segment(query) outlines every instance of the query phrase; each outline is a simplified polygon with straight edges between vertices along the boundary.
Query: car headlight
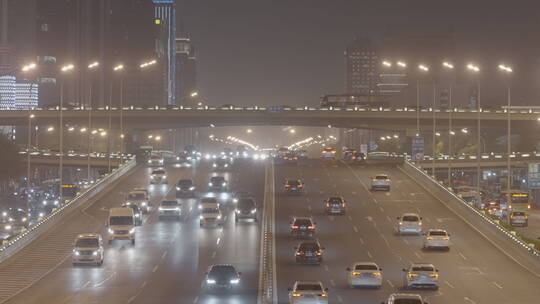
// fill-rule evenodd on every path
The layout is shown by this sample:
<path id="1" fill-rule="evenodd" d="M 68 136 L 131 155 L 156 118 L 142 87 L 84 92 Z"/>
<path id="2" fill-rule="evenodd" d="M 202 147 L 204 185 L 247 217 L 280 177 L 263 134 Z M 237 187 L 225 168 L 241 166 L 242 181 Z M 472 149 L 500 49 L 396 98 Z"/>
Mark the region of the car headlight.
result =
<path id="1" fill-rule="evenodd" d="M 215 284 L 216 282 L 216 280 L 212 279 L 208 279 L 206 280 L 207 284 Z"/>
<path id="2" fill-rule="evenodd" d="M 26 216 L 25 218 L 24 216 L 22 219 L 22 222 L 26 222 L 27 220 Z"/>
<path id="3" fill-rule="evenodd" d="M 237 197 L 236 199 L 235 197 L 233 200 L 234 203 L 237 203 L 238 201 Z"/>
<path id="4" fill-rule="evenodd" d="M 230 283 L 233 284 L 238 284 L 240 280 L 240 279 L 237 278 L 235 279 L 230 280 Z"/>
<path id="5" fill-rule="evenodd" d="M 74 254 L 77 256 L 81 255 L 80 254 L 80 252 L 76 250 L 74 250 Z"/>
<path id="6" fill-rule="evenodd" d="M 221 219 L 222 217 L 223 216 L 219 215 L 218 214 L 217 219 Z"/>
<path id="7" fill-rule="evenodd" d="M 134 217 L 140 217 L 140 214 L 138 213 L 134 215 L 136 216 Z"/>
<path id="8" fill-rule="evenodd" d="M 141 205 L 143 206 L 147 206 L 147 202 L 142 202 Z"/>
<path id="9" fill-rule="evenodd" d="M 157 208 L 160 210 L 158 211 L 162 211 L 165 210 L 161 207 Z"/>
<path id="10" fill-rule="evenodd" d="M 214 163 L 213 166 L 214 168 L 218 166 Z"/>
<path id="11" fill-rule="evenodd" d="M 209 185 L 210 186 L 214 185 L 210 182 Z"/>
<path id="12" fill-rule="evenodd" d="M 193 186 L 188 189 L 190 190 L 195 190 L 195 187 Z"/>
<path id="13" fill-rule="evenodd" d="M 250 213 L 255 214 L 257 210 L 255 209 L 254 209 L 250 211 L 252 212 Z"/>
<path id="14" fill-rule="evenodd" d="M 150 164 L 151 162 L 151 160 L 148 160 L 147 163 Z"/>
<path id="15" fill-rule="evenodd" d="M 47 201 L 45 199 L 42 203 L 43 205 L 47 205 Z"/>
<path id="16" fill-rule="evenodd" d="M 114 232 L 114 230 L 110 228 L 108 228 L 108 232 L 111 234 L 115 233 Z"/>
<path id="17" fill-rule="evenodd" d="M 224 182 L 223 181 L 222 186 L 226 186 L 226 182 Z"/>
<path id="18" fill-rule="evenodd" d="M 236 209 L 235 211 L 238 215 L 240 212 L 240 210 Z"/>
<path id="19" fill-rule="evenodd" d="M 225 164 L 224 167 L 227 168 L 228 166 L 228 164 Z"/>
<path id="20" fill-rule="evenodd" d="M 204 219 L 203 215 L 200 215 L 199 217 L 201 220 Z"/>
<path id="21" fill-rule="evenodd" d="M 179 191 L 180 191 L 180 187 L 176 187 L 176 190 Z"/>
<path id="22" fill-rule="evenodd" d="M 167 175 L 164 175 L 163 178 L 166 179 L 167 177 Z"/>
<path id="23" fill-rule="evenodd" d="M 131 228 L 129 231 L 130 234 L 133 234 L 135 232 L 135 228 Z"/>
<path id="24" fill-rule="evenodd" d="M 6 225 L 5 228 L 7 230 L 11 230 L 12 228 L 12 226 L 10 225 Z"/>
<path id="25" fill-rule="evenodd" d="M 56 201 L 55 199 L 54 204 L 56 207 L 59 203 L 59 201 L 57 200 Z"/>
<path id="26" fill-rule="evenodd" d="M 98 252 L 97 250 L 95 251 L 93 251 L 92 255 L 95 256 L 97 256 Z"/>

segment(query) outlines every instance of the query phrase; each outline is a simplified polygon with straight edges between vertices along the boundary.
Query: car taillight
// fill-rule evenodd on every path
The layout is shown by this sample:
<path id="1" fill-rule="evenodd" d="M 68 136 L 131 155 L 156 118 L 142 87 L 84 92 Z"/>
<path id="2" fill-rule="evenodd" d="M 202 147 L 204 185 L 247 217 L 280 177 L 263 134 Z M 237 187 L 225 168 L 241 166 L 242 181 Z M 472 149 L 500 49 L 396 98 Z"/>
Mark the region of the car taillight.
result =
<path id="1" fill-rule="evenodd" d="M 330 204 L 328 203 L 327 202 L 326 207 L 330 207 Z"/>
<path id="2" fill-rule="evenodd" d="M 319 252 L 316 252 L 317 257 L 318 256 L 322 255 L 322 253 L 318 251 Z"/>
<path id="3" fill-rule="evenodd" d="M 299 256 L 302 255 L 304 254 L 301 252 L 298 252 L 295 254 Z"/>
<path id="4" fill-rule="evenodd" d="M 527 205 L 527 209 L 531 209 L 531 205 Z"/>
<path id="5" fill-rule="evenodd" d="M 299 297 L 302 295 L 299 293 L 293 293 L 292 296 L 295 297 Z"/>
<path id="6" fill-rule="evenodd" d="M 315 229 L 315 226 L 308 226 L 308 229 L 313 230 Z"/>
<path id="7" fill-rule="evenodd" d="M 322 293 L 317 296 L 323 297 L 327 297 L 327 294 L 323 293 Z"/>
<path id="8" fill-rule="evenodd" d="M 291 226 L 292 229 L 298 229 L 299 227 L 295 225 Z"/>

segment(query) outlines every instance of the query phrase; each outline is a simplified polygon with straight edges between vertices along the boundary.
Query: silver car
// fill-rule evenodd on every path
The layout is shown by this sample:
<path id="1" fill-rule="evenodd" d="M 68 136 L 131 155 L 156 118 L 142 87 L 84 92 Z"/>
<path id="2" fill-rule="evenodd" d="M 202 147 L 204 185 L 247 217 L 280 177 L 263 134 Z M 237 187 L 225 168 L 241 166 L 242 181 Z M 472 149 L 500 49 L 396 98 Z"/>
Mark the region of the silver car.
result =
<path id="1" fill-rule="evenodd" d="M 73 265 L 82 264 L 89 264 L 102 265 L 104 258 L 104 253 L 103 240 L 101 234 L 83 234 L 79 235 L 75 241 L 72 257 L 72 261 Z"/>
<path id="2" fill-rule="evenodd" d="M 165 200 L 160 203 L 159 209 L 158 207 L 159 213 L 159 219 L 161 219 L 167 217 L 173 217 L 177 219 L 178 220 L 180 220 L 181 216 L 181 205 L 175 200 Z"/>
<path id="3" fill-rule="evenodd" d="M 423 246 L 424 249 L 436 248 L 449 249 L 450 243 L 449 239 L 450 235 L 448 234 L 446 230 L 440 229 L 430 229 L 425 235 Z"/>
<path id="4" fill-rule="evenodd" d="M 410 265 L 408 269 L 402 269 L 405 273 L 405 288 L 429 288 L 438 289 L 439 285 L 439 276 L 438 271 L 433 264 L 427 264 L 415 263 Z"/>
<path id="5" fill-rule="evenodd" d="M 328 289 L 324 287 L 321 282 L 317 282 L 295 281 L 293 288 L 289 288 L 289 304 L 328 304 Z"/>
<path id="6" fill-rule="evenodd" d="M 428 303 L 424 301 L 420 295 L 416 294 L 395 293 L 390 295 L 386 303 L 389 304 L 426 304 Z"/>
<path id="7" fill-rule="evenodd" d="M 512 226 L 520 226 L 527 227 L 528 225 L 528 215 L 523 211 L 513 211 L 509 214 L 508 218 L 509 224 Z"/>
<path id="8" fill-rule="evenodd" d="M 391 180 L 387 174 L 378 174 L 372 177 L 371 186 L 371 190 L 383 190 L 390 191 L 391 184 Z"/>
<path id="9" fill-rule="evenodd" d="M 380 288 L 382 285 L 382 269 L 376 263 L 370 262 L 360 262 L 353 264 L 351 268 L 347 268 L 348 274 L 348 280 L 349 284 L 352 288 L 363 287 L 373 287 Z"/>
<path id="10" fill-rule="evenodd" d="M 153 184 L 166 184 L 168 183 L 166 171 L 162 169 L 156 169 L 151 172 L 150 179 L 150 183 Z"/>
<path id="11" fill-rule="evenodd" d="M 401 216 L 402 217 L 397 217 L 398 223 L 397 228 L 397 232 L 400 234 L 421 234 L 422 232 L 422 217 L 415 213 L 406 213 Z"/>

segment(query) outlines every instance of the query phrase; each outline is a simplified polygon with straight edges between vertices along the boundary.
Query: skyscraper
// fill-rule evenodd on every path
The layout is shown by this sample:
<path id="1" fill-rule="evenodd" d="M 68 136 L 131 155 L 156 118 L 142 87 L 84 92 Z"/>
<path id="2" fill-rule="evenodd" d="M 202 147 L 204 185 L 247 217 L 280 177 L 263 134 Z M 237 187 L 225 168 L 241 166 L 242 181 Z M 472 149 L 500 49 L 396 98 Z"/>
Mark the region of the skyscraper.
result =
<path id="1" fill-rule="evenodd" d="M 379 80 L 378 75 L 379 56 L 376 48 L 369 38 L 357 38 L 348 45 L 345 52 L 346 62 L 346 90 L 347 94 L 377 95 L 377 85 Z"/>
<path id="2" fill-rule="evenodd" d="M 174 0 L 152 0 L 154 4 L 154 23 L 159 26 L 160 32 L 157 41 L 157 47 L 156 52 L 163 69 L 163 88 L 166 93 L 166 104 L 171 105 L 176 104 L 176 60 L 176 6 Z"/>
<path id="3" fill-rule="evenodd" d="M 176 100 L 179 105 L 190 105 L 189 102 L 192 99 L 191 94 L 196 92 L 196 62 L 195 49 L 189 38 L 176 38 Z"/>

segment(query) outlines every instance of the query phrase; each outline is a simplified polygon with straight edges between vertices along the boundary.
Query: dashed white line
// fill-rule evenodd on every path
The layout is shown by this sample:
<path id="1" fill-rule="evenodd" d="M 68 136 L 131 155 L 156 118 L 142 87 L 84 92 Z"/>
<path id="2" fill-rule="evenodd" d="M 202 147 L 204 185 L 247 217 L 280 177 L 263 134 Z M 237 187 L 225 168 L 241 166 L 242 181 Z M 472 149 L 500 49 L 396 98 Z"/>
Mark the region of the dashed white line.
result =
<path id="1" fill-rule="evenodd" d="M 331 285 L 335 287 L 336 285 L 334 280 L 332 278 L 330 281 Z"/>
<path id="2" fill-rule="evenodd" d="M 373 258 L 370 252 L 368 250 L 367 252 L 367 256 L 368 254 L 369 258 Z"/>
<path id="3" fill-rule="evenodd" d="M 467 260 L 467 258 L 460 252 L 457 253 L 465 260 Z"/>
<path id="4" fill-rule="evenodd" d="M 405 244 L 409 245 L 409 242 L 405 239 L 403 239 L 403 241 Z"/>
<path id="5" fill-rule="evenodd" d="M 493 283 L 497 288 L 502 289 L 503 289 L 503 286 L 502 286 L 496 282 L 493 282 Z"/>
<path id="6" fill-rule="evenodd" d="M 211 258 L 214 259 L 216 255 L 216 251 L 215 250 L 212 254 Z"/>
<path id="7" fill-rule="evenodd" d="M 349 215 L 348 217 L 349 221 L 352 221 L 352 217 Z"/>
<path id="8" fill-rule="evenodd" d="M 455 287 L 449 282 L 445 280 L 445 282 L 444 280 L 445 284 L 449 286 L 449 287 L 454 289 Z"/>
<path id="9" fill-rule="evenodd" d="M 164 259 L 166 257 L 167 253 L 167 251 L 164 251 L 161 257 L 161 259 Z"/>
<path id="10" fill-rule="evenodd" d="M 219 236 L 216 242 L 217 245 L 219 245 L 221 238 L 220 240 Z"/>
<path id="11" fill-rule="evenodd" d="M 364 244 L 364 241 L 360 236 L 359 240 L 362 245 Z"/>
<path id="12" fill-rule="evenodd" d="M 414 252 L 415 256 L 419 259 L 422 259 L 421 255 L 417 252 L 416 251 Z"/>
<path id="13" fill-rule="evenodd" d="M 464 297 L 464 301 L 469 303 L 476 304 L 476 302 L 471 299 L 467 297 Z"/>
<path id="14" fill-rule="evenodd" d="M 356 232 L 358 232 L 358 228 L 355 226 L 353 226 L 353 230 Z"/>
<path id="15" fill-rule="evenodd" d="M 337 295 L 337 298 L 338 302 L 343 303 L 343 298 L 342 300 L 341 296 Z"/>
<path id="16" fill-rule="evenodd" d="M 158 265 L 155 265 L 152 270 L 152 272 L 156 272 L 158 268 Z"/>
<path id="17" fill-rule="evenodd" d="M 325 271 L 329 271 L 329 269 L 328 265 L 325 264 L 324 267 Z"/>
<path id="18" fill-rule="evenodd" d="M 381 206 L 379 207 L 380 211 L 384 213 L 385 212 L 383 207 Z"/>
<path id="19" fill-rule="evenodd" d="M 392 222 L 392 219 L 388 216 L 386 216 L 387 220 L 390 222 Z"/>
<path id="20" fill-rule="evenodd" d="M 311 213 L 312 209 L 312 208 L 309 204 L 307 207 L 308 211 L 310 211 Z"/>
<path id="21" fill-rule="evenodd" d="M 141 287 L 141 289 L 145 287 L 147 285 L 147 281 L 144 281 L 141 285 L 140 289 Z"/>
<path id="22" fill-rule="evenodd" d="M 387 280 L 387 283 L 393 288 L 394 288 L 394 284 L 389 280 Z"/>
<path id="23" fill-rule="evenodd" d="M 197 303 L 198 302 L 199 296 L 196 296 L 193 301 L 193 303 Z"/>

